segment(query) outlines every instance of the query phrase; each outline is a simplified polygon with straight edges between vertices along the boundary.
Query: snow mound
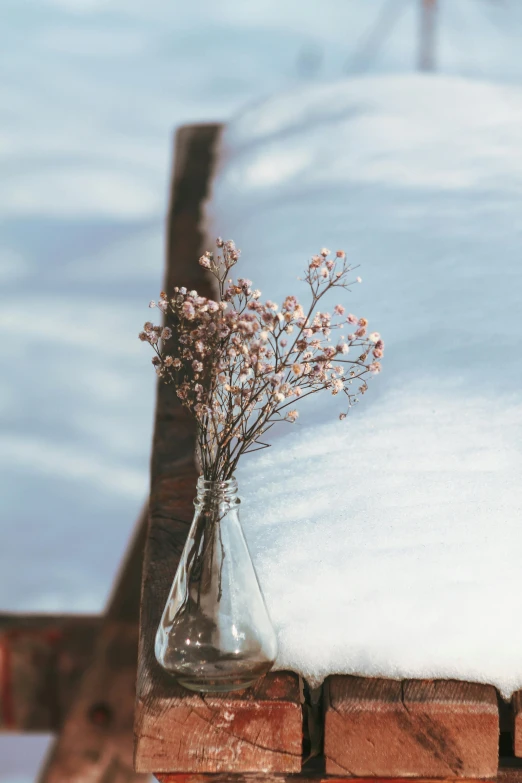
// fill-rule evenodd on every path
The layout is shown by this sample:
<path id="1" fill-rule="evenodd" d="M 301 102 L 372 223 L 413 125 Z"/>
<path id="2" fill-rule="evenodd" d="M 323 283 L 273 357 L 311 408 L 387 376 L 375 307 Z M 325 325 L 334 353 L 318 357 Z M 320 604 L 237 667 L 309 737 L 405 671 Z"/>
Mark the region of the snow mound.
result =
<path id="1" fill-rule="evenodd" d="M 340 398 L 311 397 L 297 424 L 277 433 L 272 450 L 244 459 L 238 475 L 243 502 L 242 521 L 280 642 L 278 667 L 295 669 L 315 685 L 331 672 L 394 677 L 449 677 L 495 684 L 506 697 L 522 686 L 522 629 L 517 621 L 521 607 L 519 582 L 522 551 L 522 364 L 519 357 L 522 334 L 522 89 L 448 77 L 398 76 L 352 80 L 279 95 L 242 113 L 226 129 L 207 213 L 209 243 L 216 234 L 233 238 L 243 250 L 239 274 L 252 279 L 265 296 L 279 302 L 287 293 L 306 294 L 304 284 L 295 282 L 307 259 L 325 245 L 345 249 L 364 281 L 345 297 L 350 309 L 382 334 L 386 344 L 383 372 L 345 422 L 337 421 Z"/>

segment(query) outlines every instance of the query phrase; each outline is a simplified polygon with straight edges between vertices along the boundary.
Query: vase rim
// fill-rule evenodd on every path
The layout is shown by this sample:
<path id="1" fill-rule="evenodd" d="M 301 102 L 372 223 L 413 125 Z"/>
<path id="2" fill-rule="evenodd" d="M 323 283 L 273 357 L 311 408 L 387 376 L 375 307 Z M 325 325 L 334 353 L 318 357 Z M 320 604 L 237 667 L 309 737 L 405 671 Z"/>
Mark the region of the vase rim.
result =
<path id="1" fill-rule="evenodd" d="M 218 488 L 227 489 L 237 488 L 237 481 L 235 477 L 225 480 L 207 480 L 202 475 L 198 477 L 197 485 L 199 487 L 197 488 L 206 489 Z"/>

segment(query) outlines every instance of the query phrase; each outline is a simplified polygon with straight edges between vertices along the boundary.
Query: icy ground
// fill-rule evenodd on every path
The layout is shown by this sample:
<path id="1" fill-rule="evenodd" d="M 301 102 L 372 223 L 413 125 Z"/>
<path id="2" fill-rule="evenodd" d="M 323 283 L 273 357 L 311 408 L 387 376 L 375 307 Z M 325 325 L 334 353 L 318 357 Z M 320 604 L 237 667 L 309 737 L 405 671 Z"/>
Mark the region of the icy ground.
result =
<path id="1" fill-rule="evenodd" d="M 150 313 L 143 304 L 158 294 L 163 268 L 163 233 L 173 128 L 184 122 L 222 119 L 263 96 L 312 80 L 328 81 L 344 73 L 408 71 L 416 64 L 417 0 L 403 0 L 386 36 L 373 34 L 386 0 L 324 0 L 320 3 L 268 0 L 258 4 L 232 0 L 196 0 L 190 3 L 152 0 L 1 0 L 0 9 L 2 76 L 0 83 L 0 321 L 0 464 L 1 530 L 0 561 L 0 610 L 96 611 L 101 609 L 146 491 L 155 380 L 135 333 Z M 520 51 L 522 4 L 456 0 L 443 4 L 438 65 L 443 72 L 507 81 L 522 79 Z M 0 780 L 4 783 L 28 783 L 46 746 L 42 739 L 0 737 Z M 327 241 L 321 229 L 294 256 L 297 267 L 315 243 Z M 371 302 L 371 289 L 366 283 L 361 292 L 361 305 Z M 353 246 L 352 232 L 342 231 L 342 242 Z M 371 226 L 376 246 L 381 240 L 381 228 Z M 379 387 L 376 383 L 367 405 L 375 404 Z"/>
<path id="2" fill-rule="evenodd" d="M 345 296 L 350 311 L 365 316 L 385 340 L 384 370 L 343 423 L 335 417 L 343 403 L 339 397 L 310 397 L 297 425 L 285 425 L 272 449 L 245 458 L 239 472 L 242 518 L 280 643 L 279 667 L 294 669 L 316 684 L 329 673 L 421 677 L 450 677 L 493 683 L 507 696 L 522 685 L 522 630 L 514 621 L 522 607 L 519 585 L 522 550 L 522 361 L 522 214 L 522 89 L 444 77 L 395 76 L 354 80 L 280 95 L 240 115 L 228 128 L 208 213 L 210 233 L 234 238 L 244 253 L 236 274 L 252 279 L 266 297 L 280 303 L 287 293 L 306 294 L 306 286 L 296 281 L 305 260 L 324 246 L 345 249 L 364 280 Z"/>

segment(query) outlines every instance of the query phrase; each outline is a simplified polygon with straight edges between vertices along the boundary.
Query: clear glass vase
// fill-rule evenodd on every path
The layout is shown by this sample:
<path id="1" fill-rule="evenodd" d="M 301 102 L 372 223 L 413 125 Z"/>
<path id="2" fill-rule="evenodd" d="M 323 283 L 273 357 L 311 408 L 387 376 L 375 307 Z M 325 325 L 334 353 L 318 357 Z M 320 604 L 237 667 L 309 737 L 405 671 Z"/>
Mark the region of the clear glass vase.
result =
<path id="1" fill-rule="evenodd" d="M 272 667 L 277 653 L 277 640 L 263 598 L 239 520 L 239 503 L 236 480 L 220 481 L 207 481 L 200 477 L 198 481 L 195 514 L 156 636 L 155 652 L 158 663 L 185 687 L 195 691 L 218 692 L 242 689 L 251 685 Z"/>

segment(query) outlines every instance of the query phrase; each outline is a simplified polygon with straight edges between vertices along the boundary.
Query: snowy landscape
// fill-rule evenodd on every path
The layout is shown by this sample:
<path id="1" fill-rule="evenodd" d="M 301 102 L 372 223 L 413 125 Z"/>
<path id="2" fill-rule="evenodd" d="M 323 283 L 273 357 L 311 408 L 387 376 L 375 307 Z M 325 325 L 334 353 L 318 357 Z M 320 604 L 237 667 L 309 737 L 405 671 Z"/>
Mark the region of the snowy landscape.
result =
<path id="1" fill-rule="evenodd" d="M 351 311 L 366 316 L 387 342 L 384 372 L 345 422 L 336 421 L 337 400 L 318 411 L 311 402 L 293 430 L 279 433 L 272 451 L 248 458 L 239 472 L 243 520 L 280 641 L 280 662 L 319 682 L 329 671 L 462 677 L 495 683 L 506 695 L 522 684 L 521 637 L 501 650 L 484 628 L 504 626 L 520 607 L 514 587 L 520 553 L 521 369 L 517 354 L 522 332 L 516 306 L 521 285 L 522 63 L 519 55 L 522 8 L 513 1 L 461 0 L 442 3 L 436 75 L 416 75 L 417 3 L 403 0 L 391 18 L 385 0 L 247 4 L 238 2 L 142 3 L 113 0 L 5 0 L 0 11 L 4 74 L 0 91 L 1 322 L 2 498 L 0 608 L 15 611 L 101 611 L 147 489 L 155 378 L 137 334 L 161 285 L 166 204 L 174 127 L 198 120 L 230 122 L 207 216 L 208 233 L 233 237 L 243 250 L 242 270 L 270 299 L 297 292 L 304 262 L 324 245 L 344 248 L 364 280 L 347 298 Z M 0 737 L 0 782 L 31 783 L 46 749 L 48 737 Z M 393 20 L 379 33 L 383 13 Z"/>

